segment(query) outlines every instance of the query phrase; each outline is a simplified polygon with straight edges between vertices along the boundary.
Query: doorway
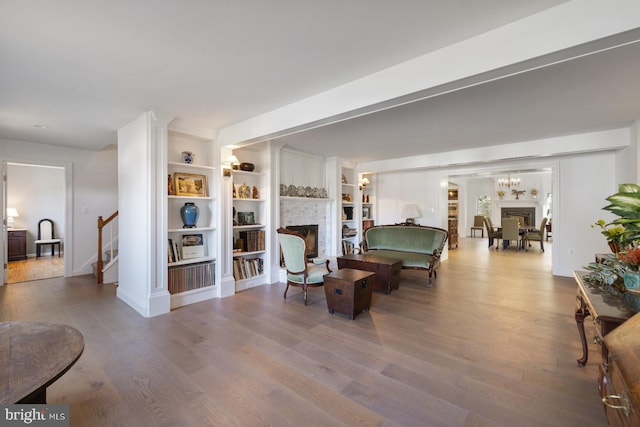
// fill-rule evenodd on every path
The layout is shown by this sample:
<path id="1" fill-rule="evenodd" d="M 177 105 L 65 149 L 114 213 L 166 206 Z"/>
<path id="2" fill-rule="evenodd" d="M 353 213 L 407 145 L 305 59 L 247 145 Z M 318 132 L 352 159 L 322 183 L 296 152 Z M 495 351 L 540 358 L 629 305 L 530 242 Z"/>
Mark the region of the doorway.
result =
<path id="1" fill-rule="evenodd" d="M 65 276 L 64 238 L 66 225 L 65 216 L 66 182 L 65 166 L 56 166 L 36 164 L 7 162 L 5 167 L 6 179 L 7 235 L 7 257 L 6 284 Z M 52 219 L 54 226 L 55 237 L 62 239 L 63 243 L 53 251 L 49 246 L 44 246 L 39 257 L 36 257 L 36 246 L 34 242 L 38 237 L 39 220 Z"/>
<path id="2" fill-rule="evenodd" d="M 494 226 L 499 226 L 503 216 L 521 215 L 527 211 L 530 223 L 524 225 L 537 229 L 545 216 L 549 222 L 556 217 L 558 212 L 554 212 L 551 205 L 558 192 L 558 180 L 557 165 L 553 163 L 543 163 L 537 164 L 529 163 L 525 166 L 516 164 L 504 164 L 446 175 L 445 180 L 458 183 L 463 189 L 460 216 L 462 224 L 459 228 L 463 236 L 471 236 L 471 220 L 476 215 L 482 214 L 491 218 Z M 544 232 L 544 244 L 546 255 L 551 257 L 551 274 L 558 274 L 560 262 L 559 252 L 551 250 L 552 234 Z M 500 184 L 510 182 L 511 178 L 515 179 L 515 184 Z"/>

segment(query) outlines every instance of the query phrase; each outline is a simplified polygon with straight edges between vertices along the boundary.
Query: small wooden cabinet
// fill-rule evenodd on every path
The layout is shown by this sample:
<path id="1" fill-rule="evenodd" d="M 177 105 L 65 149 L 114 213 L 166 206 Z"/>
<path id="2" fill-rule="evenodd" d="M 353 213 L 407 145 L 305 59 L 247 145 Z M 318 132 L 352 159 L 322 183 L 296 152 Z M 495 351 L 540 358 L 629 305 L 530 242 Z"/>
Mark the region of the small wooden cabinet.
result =
<path id="1" fill-rule="evenodd" d="M 449 249 L 457 248 L 458 246 L 458 220 L 456 219 L 449 219 L 448 221 L 449 243 L 448 245 Z"/>
<path id="2" fill-rule="evenodd" d="M 26 250 L 26 243 L 27 229 L 14 229 L 12 230 L 8 230 L 8 261 L 24 260 L 27 259 Z"/>
<path id="3" fill-rule="evenodd" d="M 448 194 L 448 230 L 449 234 L 448 239 L 448 249 L 458 248 L 458 217 L 459 219 L 458 210 L 458 190 L 456 185 L 452 183 L 449 183 Z"/>
<path id="4" fill-rule="evenodd" d="M 375 282 L 375 273 L 347 268 L 344 268 L 330 273 L 324 276 L 325 297 L 326 296 L 328 311 L 332 314 L 336 311 L 348 315 L 353 320 L 359 313 L 369 310 L 372 296 L 372 289 Z"/>

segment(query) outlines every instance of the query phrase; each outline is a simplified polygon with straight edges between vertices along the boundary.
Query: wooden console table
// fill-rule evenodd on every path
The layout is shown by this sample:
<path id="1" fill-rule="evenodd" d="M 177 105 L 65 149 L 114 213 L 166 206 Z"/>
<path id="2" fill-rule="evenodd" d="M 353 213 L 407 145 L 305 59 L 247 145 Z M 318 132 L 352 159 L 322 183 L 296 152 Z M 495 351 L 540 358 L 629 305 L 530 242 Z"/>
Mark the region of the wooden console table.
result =
<path id="1" fill-rule="evenodd" d="M 606 376 L 601 385 L 600 393 L 608 421 L 610 426 L 640 426 L 640 383 L 638 379 L 640 375 L 640 314 L 638 314 L 604 338 L 605 345 L 609 350 L 609 356 Z"/>
<path id="2" fill-rule="evenodd" d="M 584 366 L 588 359 L 588 350 L 584 324 L 585 317 L 591 316 L 595 327 L 595 335 L 594 340 L 601 345 L 602 363 L 607 363 L 608 352 L 606 347 L 603 343 L 603 337 L 637 313 L 629 307 L 634 306 L 639 306 L 640 296 L 632 294 L 626 294 L 614 295 L 597 288 L 593 288 L 584 282 L 583 276 L 588 273 L 584 271 L 573 271 L 577 286 L 577 306 L 575 314 L 575 318 L 582 344 L 583 356 L 577 360 L 580 366 Z"/>
<path id="3" fill-rule="evenodd" d="M 66 325 L 25 321 L 0 322 L 0 404 L 29 403 L 46 403 L 46 388 L 67 372 L 80 357 L 84 349 L 84 340 L 82 334 L 76 329 Z"/>

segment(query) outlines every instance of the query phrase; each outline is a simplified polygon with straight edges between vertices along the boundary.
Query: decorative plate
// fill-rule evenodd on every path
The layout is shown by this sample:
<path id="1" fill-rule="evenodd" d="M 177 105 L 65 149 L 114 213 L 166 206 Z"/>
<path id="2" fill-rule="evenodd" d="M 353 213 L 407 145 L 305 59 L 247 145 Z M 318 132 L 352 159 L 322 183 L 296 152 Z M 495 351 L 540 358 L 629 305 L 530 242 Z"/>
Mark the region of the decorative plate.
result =
<path id="1" fill-rule="evenodd" d="M 294 185 L 289 185 L 288 190 L 288 195 L 292 197 L 296 197 L 298 195 L 296 186 Z"/>
<path id="2" fill-rule="evenodd" d="M 287 186 L 284 184 L 280 184 L 280 196 L 286 196 L 288 195 Z"/>
<path id="3" fill-rule="evenodd" d="M 298 186 L 297 189 L 297 196 L 300 197 L 305 197 L 306 192 L 304 187 L 302 186 Z"/>
<path id="4" fill-rule="evenodd" d="M 306 197 L 313 197 L 313 191 L 311 187 L 309 186 L 308 185 L 305 189 L 305 193 Z"/>

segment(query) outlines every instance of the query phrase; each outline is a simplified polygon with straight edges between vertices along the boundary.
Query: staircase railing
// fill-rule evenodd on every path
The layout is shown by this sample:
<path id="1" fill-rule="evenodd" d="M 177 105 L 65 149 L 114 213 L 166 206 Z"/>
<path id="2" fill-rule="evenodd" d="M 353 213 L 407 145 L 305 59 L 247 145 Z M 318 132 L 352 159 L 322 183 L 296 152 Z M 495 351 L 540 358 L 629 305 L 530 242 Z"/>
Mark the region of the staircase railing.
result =
<path id="1" fill-rule="evenodd" d="M 118 216 L 118 211 L 116 211 L 104 221 L 102 216 L 98 216 L 98 240 L 97 263 L 97 270 L 96 274 L 97 280 L 97 284 L 103 284 L 104 280 L 103 271 L 104 266 L 103 253 L 104 250 L 103 245 L 103 229 L 110 223 Z M 110 237 L 109 242 L 111 248 L 110 259 L 113 259 L 113 249 L 112 245 L 114 240 L 113 237 L 113 227 L 110 227 Z"/>

